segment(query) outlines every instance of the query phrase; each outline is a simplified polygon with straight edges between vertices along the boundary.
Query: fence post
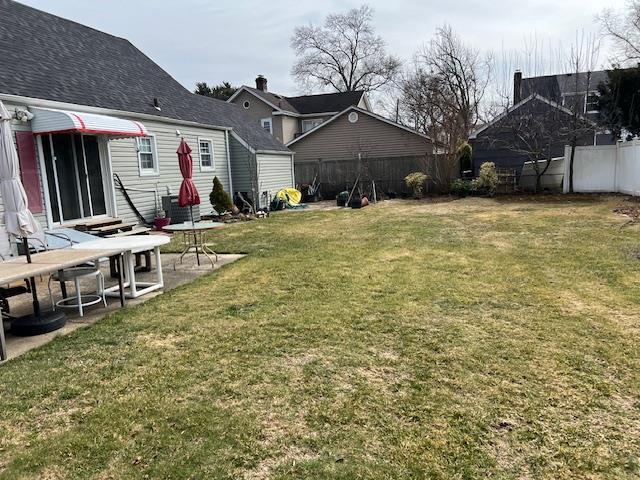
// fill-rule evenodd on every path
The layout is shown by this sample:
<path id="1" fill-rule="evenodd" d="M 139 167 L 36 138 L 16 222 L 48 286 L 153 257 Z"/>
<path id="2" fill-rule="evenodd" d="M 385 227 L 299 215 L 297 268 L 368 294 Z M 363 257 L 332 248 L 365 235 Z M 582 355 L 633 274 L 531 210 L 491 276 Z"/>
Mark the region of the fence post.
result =
<path id="1" fill-rule="evenodd" d="M 569 174 L 570 152 L 570 147 L 565 145 L 564 160 L 564 165 L 563 188 L 563 193 L 566 194 L 569 192 Z M 575 170 L 574 173 L 575 175 Z"/>
<path id="2" fill-rule="evenodd" d="M 619 189 L 618 172 L 618 167 L 620 155 L 619 154 L 619 142 L 616 142 L 616 145 L 614 161 L 614 193 L 618 193 Z"/>

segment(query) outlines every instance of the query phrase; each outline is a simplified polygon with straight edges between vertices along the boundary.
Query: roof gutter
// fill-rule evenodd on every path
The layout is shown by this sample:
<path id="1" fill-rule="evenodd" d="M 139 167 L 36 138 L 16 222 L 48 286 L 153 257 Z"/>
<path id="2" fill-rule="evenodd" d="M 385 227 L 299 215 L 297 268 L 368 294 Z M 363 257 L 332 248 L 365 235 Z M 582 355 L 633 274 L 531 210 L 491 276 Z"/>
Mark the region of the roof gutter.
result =
<path id="1" fill-rule="evenodd" d="M 304 114 L 297 114 L 285 111 L 272 112 L 272 116 L 289 116 L 299 118 L 313 118 L 321 116 L 327 116 L 331 115 L 332 116 L 340 113 L 339 111 L 329 112 L 320 112 Z"/>
<path id="2" fill-rule="evenodd" d="M 46 108 L 83 111 L 87 113 L 94 113 L 108 115 L 114 115 L 128 117 L 133 117 L 141 119 L 181 125 L 190 126 L 229 131 L 233 130 L 232 127 L 227 127 L 177 119 L 174 118 L 120 110 L 69 103 L 16 95 L 6 94 L 0 93 L 0 100 L 4 100 L 16 103 L 25 103 L 30 106 Z"/>
<path id="3" fill-rule="evenodd" d="M 273 154 L 284 155 L 282 154 L 291 155 L 292 153 L 293 152 L 287 149 L 288 150 L 256 150 L 256 153 L 269 154 Z"/>

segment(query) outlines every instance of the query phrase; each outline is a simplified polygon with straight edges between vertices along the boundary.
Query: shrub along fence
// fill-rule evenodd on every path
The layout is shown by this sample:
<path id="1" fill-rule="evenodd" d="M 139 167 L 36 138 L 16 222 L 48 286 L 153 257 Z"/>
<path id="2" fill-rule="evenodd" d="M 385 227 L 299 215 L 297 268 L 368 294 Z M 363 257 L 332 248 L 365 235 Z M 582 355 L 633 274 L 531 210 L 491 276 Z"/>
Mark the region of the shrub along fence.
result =
<path id="1" fill-rule="evenodd" d="M 326 160 L 295 162 L 295 178 L 298 185 L 312 183 L 314 179 L 321 184 L 320 191 L 324 199 L 334 198 L 339 192 L 351 189 L 359 174 L 365 195 L 370 193 L 370 181 L 375 181 L 377 194 L 406 196 L 413 192 L 407 186 L 404 179 L 408 174 L 419 171 L 429 174 L 433 163 L 429 156 L 404 156 L 397 157 L 338 160 Z M 433 190 L 433 182 L 428 179 L 426 193 Z"/>

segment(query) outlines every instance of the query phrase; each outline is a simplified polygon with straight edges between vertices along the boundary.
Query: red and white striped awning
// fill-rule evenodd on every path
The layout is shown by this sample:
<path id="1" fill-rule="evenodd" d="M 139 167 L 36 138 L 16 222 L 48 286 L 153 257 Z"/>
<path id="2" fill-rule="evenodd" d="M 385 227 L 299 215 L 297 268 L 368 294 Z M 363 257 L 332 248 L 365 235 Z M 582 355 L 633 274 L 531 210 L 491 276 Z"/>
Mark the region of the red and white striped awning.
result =
<path id="1" fill-rule="evenodd" d="M 33 107 L 29 108 L 35 116 L 31 122 L 32 132 L 37 135 L 56 133 L 75 133 L 100 134 L 118 137 L 134 137 L 147 136 L 148 133 L 144 125 L 140 122 L 103 115 L 80 112 Z"/>

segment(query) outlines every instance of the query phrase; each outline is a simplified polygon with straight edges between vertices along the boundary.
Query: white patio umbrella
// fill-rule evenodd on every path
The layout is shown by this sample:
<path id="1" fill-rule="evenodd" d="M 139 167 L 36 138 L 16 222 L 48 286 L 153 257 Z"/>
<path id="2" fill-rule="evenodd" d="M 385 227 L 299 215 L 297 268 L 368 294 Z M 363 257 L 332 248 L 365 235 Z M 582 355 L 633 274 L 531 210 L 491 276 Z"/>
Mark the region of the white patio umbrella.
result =
<path id="1" fill-rule="evenodd" d="M 29 263 L 32 261 L 27 237 L 42 231 L 39 224 L 28 209 L 28 200 L 20 176 L 19 159 L 13 140 L 10 123 L 11 117 L 4 104 L 0 100 L 0 194 L 4 207 L 4 222 L 9 233 L 22 238 L 25 254 Z M 30 277 L 29 282 L 32 295 L 34 311 L 33 315 L 22 317 L 14 321 L 42 326 L 60 319 L 64 319 L 64 314 L 60 312 L 41 312 L 36 289 L 35 279 Z"/>
<path id="2" fill-rule="evenodd" d="M 20 177 L 19 161 L 10 126 L 11 116 L 0 99 L 0 194 L 4 207 L 4 223 L 9 233 L 23 238 L 40 231 L 40 226 L 29 210 L 27 196 Z"/>

